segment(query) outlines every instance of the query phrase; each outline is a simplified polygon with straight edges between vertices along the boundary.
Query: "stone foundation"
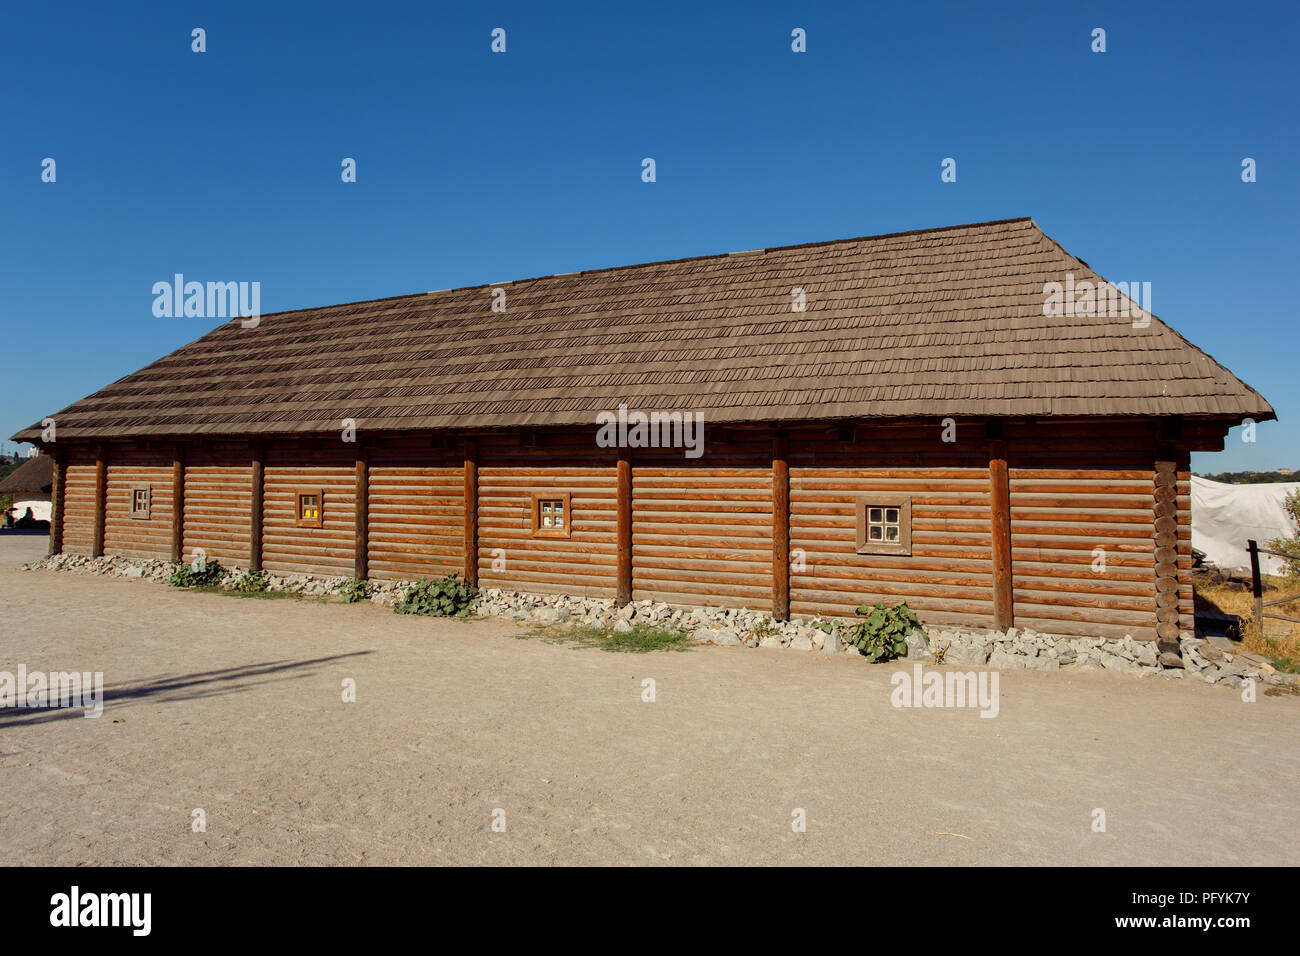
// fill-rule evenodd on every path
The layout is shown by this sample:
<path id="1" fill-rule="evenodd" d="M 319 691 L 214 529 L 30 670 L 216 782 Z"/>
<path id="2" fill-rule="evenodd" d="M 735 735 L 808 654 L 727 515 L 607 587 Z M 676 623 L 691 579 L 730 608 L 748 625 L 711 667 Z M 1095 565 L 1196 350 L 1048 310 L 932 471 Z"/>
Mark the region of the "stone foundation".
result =
<path id="1" fill-rule="evenodd" d="M 944 665 L 1079 672 L 1102 669 L 1123 673 L 1155 675 L 1173 679 L 1193 677 L 1218 686 L 1240 688 L 1247 679 L 1274 684 L 1295 684 L 1296 678 L 1276 673 L 1266 659 L 1249 653 L 1224 651 L 1208 641 L 1183 636 L 1180 655 L 1158 650 L 1154 642 L 1049 635 L 1013 627 L 1003 631 L 975 631 L 935 628 L 914 631 L 909 637 L 907 659 L 933 662 L 940 651 Z M 521 592 L 488 587 L 480 591 L 476 613 L 538 624 L 580 624 L 623 631 L 643 623 L 680 628 L 700 643 L 860 656 L 858 650 L 841 639 L 853 622 L 840 619 L 775 622 L 767 612 L 719 607 L 678 608 L 644 599 L 619 608 L 613 599 Z M 117 556 L 94 558 L 62 553 L 30 564 L 26 569 L 52 569 L 166 582 L 179 565 L 157 560 L 131 560 Z M 349 578 L 265 572 L 270 588 L 309 596 L 337 596 Z M 392 608 L 414 581 L 369 582 L 366 595 L 371 602 Z M 230 587 L 245 571 L 230 567 L 221 586 Z"/>

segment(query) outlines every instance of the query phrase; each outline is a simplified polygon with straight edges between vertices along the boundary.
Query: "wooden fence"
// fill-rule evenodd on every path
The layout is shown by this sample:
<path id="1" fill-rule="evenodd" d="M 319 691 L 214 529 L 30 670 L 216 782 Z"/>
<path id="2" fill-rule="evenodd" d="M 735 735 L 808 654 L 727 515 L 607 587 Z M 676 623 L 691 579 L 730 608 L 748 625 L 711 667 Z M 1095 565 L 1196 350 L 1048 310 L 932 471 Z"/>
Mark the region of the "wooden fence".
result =
<path id="1" fill-rule="evenodd" d="M 1255 539 L 1248 539 L 1247 545 L 1251 560 L 1253 607 L 1255 619 L 1258 623 L 1262 634 L 1264 617 L 1300 624 L 1300 619 L 1277 614 L 1264 614 L 1264 608 L 1294 601 L 1300 598 L 1300 594 L 1294 594 L 1268 601 L 1263 601 L 1259 554 L 1267 554 L 1283 558 L 1290 558 L 1294 556 L 1259 548 Z"/>

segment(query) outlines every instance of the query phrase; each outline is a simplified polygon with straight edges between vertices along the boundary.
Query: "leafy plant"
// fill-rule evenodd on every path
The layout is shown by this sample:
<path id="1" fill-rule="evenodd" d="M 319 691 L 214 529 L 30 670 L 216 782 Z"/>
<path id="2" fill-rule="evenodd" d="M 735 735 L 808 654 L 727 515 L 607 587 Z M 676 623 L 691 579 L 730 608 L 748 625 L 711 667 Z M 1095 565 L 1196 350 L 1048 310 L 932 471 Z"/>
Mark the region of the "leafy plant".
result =
<path id="1" fill-rule="evenodd" d="M 1284 562 L 1286 574 L 1292 577 L 1300 577 L 1300 537 L 1274 539 L 1267 544 L 1267 548 L 1285 555 Z M 1289 493 L 1284 499 L 1284 507 L 1291 519 L 1300 527 L 1300 491 Z"/>
<path id="2" fill-rule="evenodd" d="M 941 647 L 936 639 L 930 638 L 930 645 L 935 664 L 943 664 L 951 642 L 944 642 Z"/>
<path id="3" fill-rule="evenodd" d="M 347 582 L 340 588 L 340 597 L 344 603 L 357 603 L 363 601 L 367 598 L 367 590 L 368 584 L 365 579 L 355 579 Z"/>
<path id="4" fill-rule="evenodd" d="M 408 589 L 394 608 L 396 613 L 446 617 L 467 615 L 477 597 L 479 589 L 471 583 L 460 581 L 457 574 L 437 579 L 422 579 Z"/>
<path id="5" fill-rule="evenodd" d="M 779 632 L 779 627 L 773 619 L 767 618 L 761 618 L 754 626 L 752 630 L 752 634 L 755 639 L 761 641 Z"/>
<path id="6" fill-rule="evenodd" d="M 229 590 L 240 593 L 261 593 L 270 590 L 270 585 L 266 575 L 262 572 L 246 571 L 230 586 Z"/>
<path id="7" fill-rule="evenodd" d="M 883 603 L 876 603 L 873 607 L 859 606 L 855 612 L 861 619 L 847 633 L 845 640 L 873 662 L 887 661 L 906 654 L 907 650 L 906 638 L 920 623 L 914 612 L 903 601 L 891 608 L 886 608 Z"/>
<path id="8" fill-rule="evenodd" d="M 217 560 L 205 561 L 197 568 L 191 563 L 184 564 L 173 573 L 169 580 L 170 585 L 176 587 L 214 587 L 220 584 L 226 573 L 226 569 Z"/>

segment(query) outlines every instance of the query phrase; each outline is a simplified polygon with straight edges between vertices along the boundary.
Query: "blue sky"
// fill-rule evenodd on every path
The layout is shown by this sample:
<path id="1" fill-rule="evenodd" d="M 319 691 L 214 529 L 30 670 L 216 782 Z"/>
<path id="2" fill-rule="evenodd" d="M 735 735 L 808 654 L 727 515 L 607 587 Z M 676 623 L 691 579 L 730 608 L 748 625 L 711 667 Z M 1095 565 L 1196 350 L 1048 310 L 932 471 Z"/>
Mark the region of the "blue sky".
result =
<path id="1" fill-rule="evenodd" d="M 0 319 L 6 358 L 0 381 L 0 431 L 6 436 L 203 334 L 215 320 L 154 318 L 150 288 L 178 271 L 196 279 L 260 280 L 265 312 L 645 261 L 1027 215 L 1104 276 L 1152 282 L 1154 312 L 1262 392 L 1284 420 L 1260 426 L 1254 445 L 1230 435 L 1227 453 L 1195 456 L 1197 471 L 1300 467 L 1296 307 L 1289 291 L 1300 246 L 1296 66 L 1300 5 L 1180 3 L 635 4 L 164 3 L 9 4 L 0 18 Z M 959 181 L 940 183 L 939 162 L 955 157 Z M 490 53 L 492 28 L 507 30 L 507 53 Z M 342 158 L 357 159 L 357 183 L 340 182 Z M 790 52 L 792 28 L 806 29 L 808 53 Z M 1258 161 L 1258 182 L 1241 182 L 1242 157 Z M 1107 53 L 1090 52 L 1092 28 L 1107 30 Z M 207 53 L 191 53 L 192 28 L 207 30 Z M 640 161 L 655 157 L 658 182 L 642 183 Z M 57 160 L 57 183 L 41 183 L 43 158 Z"/>

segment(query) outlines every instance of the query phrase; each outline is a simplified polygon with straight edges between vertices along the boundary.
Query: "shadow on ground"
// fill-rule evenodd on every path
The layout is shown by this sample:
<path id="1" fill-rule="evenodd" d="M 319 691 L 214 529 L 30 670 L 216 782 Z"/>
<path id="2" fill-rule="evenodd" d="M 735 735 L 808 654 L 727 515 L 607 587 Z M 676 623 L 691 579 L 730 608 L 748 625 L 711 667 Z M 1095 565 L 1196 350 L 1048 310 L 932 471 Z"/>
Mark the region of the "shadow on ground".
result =
<path id="1" fill-rule="evenodd" d="M 266 684 L 305 678 L 317 672 L 323 665 L 373 653 L 367 650 L 297 661 L 281 660 L 181 675 L 164 675 L 122 685 L 109 685 L 102 690 L 105 709 L 114 702 L 149 701 L 168 703 L 207 698 L 244 691 Z M 8 707 L 0 708 L 0 730 L 72 718 L 82 718 L 86 709 L 80 706 L 50 708 L 30 708 Z"/>

